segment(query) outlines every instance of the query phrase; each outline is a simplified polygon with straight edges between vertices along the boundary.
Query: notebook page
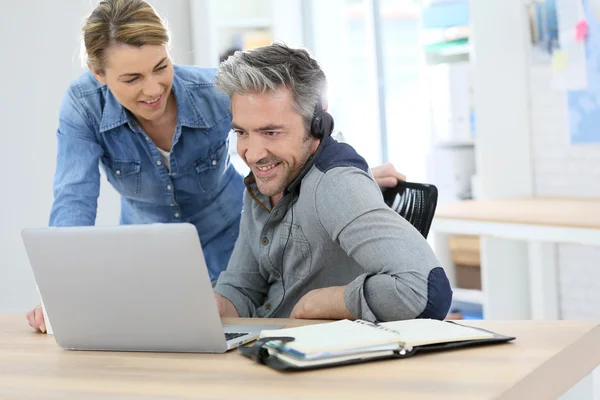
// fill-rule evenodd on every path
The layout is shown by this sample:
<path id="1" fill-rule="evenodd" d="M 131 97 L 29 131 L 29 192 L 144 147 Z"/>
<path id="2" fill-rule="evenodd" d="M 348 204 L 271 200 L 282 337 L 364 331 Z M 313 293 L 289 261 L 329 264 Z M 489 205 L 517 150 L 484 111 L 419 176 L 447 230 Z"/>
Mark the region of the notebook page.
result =
<path id="1" fill-rule="evenodd" d="M 310 354 L 360 348 L 385 344 L 397 343 L 399 339 L 395 333 L 383 330 L 369 325 L 353 322 L 349 320 L 342 320 L 334 322 L 305 326 L 301 327 L 261 331 L 260 338 L 276 336 L 288 336 L 296 338 L 293 342 L 287 342 L 283 345 L 288 348 L 307 355 Z"/>
<path id="2" fill-rule="evenodd" d="M 415 346 L 440 343 L 492 338 L 493 334 L 479 330 L 474 328 L 461 325 L 432 319 L 417 319 L 411 320 L 382 323 L 379 325 L 397 332 L 401 339 L 406 345 Z"/>

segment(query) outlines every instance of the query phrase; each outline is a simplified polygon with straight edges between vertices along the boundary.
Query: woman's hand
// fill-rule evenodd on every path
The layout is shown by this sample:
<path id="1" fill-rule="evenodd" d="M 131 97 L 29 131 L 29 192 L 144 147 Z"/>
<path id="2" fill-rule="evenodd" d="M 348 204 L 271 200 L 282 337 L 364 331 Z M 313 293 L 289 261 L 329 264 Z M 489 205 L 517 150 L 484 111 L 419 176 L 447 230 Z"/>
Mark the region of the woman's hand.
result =
<path id="1" fill-rule="evenodd" d="M 30 326 L 39 332 L 44 333 L 46 332 L 46 328 L 45 323 L 42 307 L 43 306 L 39 305 L 27 313 L 26 316 Z"/>
<path id="2" fill-rule="evenodd" d="M 382 188 L 390 188 L 395 187 L 398 183 L 398 181 L 406 181 L 406 176 L 396 170 L 394 166 L 390 162 L 376 167 L 374 167 L 371 170 L 373 175 L 378 185 Z"/>

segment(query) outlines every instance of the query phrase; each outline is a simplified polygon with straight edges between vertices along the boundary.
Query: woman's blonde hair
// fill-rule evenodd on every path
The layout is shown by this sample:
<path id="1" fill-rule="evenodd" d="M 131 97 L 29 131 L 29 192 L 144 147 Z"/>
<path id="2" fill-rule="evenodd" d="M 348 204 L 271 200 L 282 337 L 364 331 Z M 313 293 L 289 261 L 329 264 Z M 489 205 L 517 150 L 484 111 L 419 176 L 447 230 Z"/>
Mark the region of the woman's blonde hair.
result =
<path id="1" fill-rule="evenodd" d="M 166 25 L 151 5 L 142 0 L 102 0 L 86 20 L 82 29 L 83 33 L 84 61 L 89 67 L 99 72 L 103 72 L 105 61 L 105 52 L 110 45 L 117 44 L 124 44 L 139 47 L 143 45 L 168 45 L 170 38 Z"/>

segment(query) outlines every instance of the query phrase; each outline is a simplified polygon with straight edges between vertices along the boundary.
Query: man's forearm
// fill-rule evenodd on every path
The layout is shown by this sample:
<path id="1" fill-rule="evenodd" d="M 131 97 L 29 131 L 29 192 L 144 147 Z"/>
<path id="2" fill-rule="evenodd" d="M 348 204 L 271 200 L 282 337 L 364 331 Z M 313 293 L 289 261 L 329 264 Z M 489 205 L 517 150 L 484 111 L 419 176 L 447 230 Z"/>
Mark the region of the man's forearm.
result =
<path id="1" fill-rule="evenodd" d="M 311 291 L 301 298 L 292 311 L 290 318 L 313 319 L 354 319 L 354 317 L 347 308 L 344 302 L 344 297 L 346 286 L 335 286 L 332 287 L 317 289 Z"/>
<path id="2" fill-rule="evenodd" d="M 219 295 L 220 294 L 215 294 L 215 300 L 216 300 L 220 316 L 223 317 L 233 317 L 235 318 L 239 317 L 239 313 L 231 301 L 223 296 Z"/>

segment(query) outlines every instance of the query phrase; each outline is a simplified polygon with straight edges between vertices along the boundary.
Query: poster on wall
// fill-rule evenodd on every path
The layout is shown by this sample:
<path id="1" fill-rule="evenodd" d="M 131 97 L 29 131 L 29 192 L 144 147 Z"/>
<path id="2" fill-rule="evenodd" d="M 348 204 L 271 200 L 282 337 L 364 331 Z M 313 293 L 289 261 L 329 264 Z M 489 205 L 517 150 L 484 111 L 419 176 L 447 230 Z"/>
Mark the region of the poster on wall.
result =
<path id="1" fill-rule="evenodd" d="M 584 90 L 567 90 L 570 140 L 571 144 L 591 144 L 600 143 L 600 12 L 600 0 L 576 0 L 582 3 L 583 18 L 576 22 L 571 31 L 576 40 L 583 44 L 585 51 L 584 61 L 587 84 Z M 566 12 L 568 16 L 572 11 L 574 0 L 567 0 L 570 9 L 566 11 L 558 7 L 559 19 L 559 26 L 561 19 L 561 13 Z"/>

